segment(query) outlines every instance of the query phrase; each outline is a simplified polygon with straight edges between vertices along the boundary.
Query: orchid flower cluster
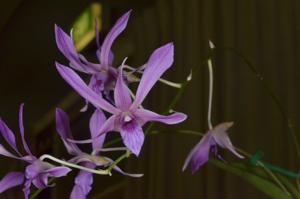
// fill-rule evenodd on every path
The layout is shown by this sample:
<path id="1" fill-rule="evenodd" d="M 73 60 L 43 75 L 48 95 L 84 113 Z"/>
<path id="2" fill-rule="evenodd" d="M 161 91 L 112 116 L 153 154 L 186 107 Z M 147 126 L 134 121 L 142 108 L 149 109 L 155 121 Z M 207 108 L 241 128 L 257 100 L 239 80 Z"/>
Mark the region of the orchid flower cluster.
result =
<path id="1" fill-rule="evenodd" d="M 23 185 L 23 191 L 26 199 L 29 198 L 31 185 L 38 189 L 54 186 L 47 179 L 52 178 L 58 178 L 66 175 L 73 169 L 80 169 L 74 181 L 74 186 L 70 195 L 71 199 L 85 199 L 92 188 L 93 174 L 111 175 L 111 169 L 130 177 L 139 177 L 143 175 L 127 173 L 117 166 L 117 162 L 103 155 L 101 152 L 125 150 L 127 156 L 133 154 L 138 157 L 141 151 L 145 137 L 142 127 L 148 122 L 159 122 L 170 125 L 182 122 L 188 117 L 184 114 L 179 112 L 173 112 L 169 115 L 161 115 L 144 108 L 142 104 L 153 86 L 158 80 L 170 86 L 179 87 L 181 86 L 160 77 L 173 65 L 174 49 L 173 43 L 168 43 L 154 50 L 145 64 L 136 68 L 126 65 L 126 59 L 117 67 L 113 67 L 114 55 L 111 49 L 114 41 L 126 28 L 131 11 L 120 17 L 100 45 L 99 32 L 96 27 L 96 37 L 97 49 L 96 53 L 99 63 L 91 63 L 81 54 L 76 51 L 72 38 L 57 25 L 55 25 L 55 35 L 57 47 L 69 62 L 68 66 L 55 62 L 56 68 L 61 77 L 85 100 L 85 105 L 80 111 L 85 113 L 90 103 L 94 110 L 89 122 L 90 138 L 85 140 L 75 140 L 72 134 L 68 115 L 62 109 L 57 108 L 55 113 L 56 129 L 67 151 L 72 156 L 68 161 L 46 154 L 37 157 L 32 154 L 25 140 L 23 121 L 23 104 L 21 104 L 19 114 L 19 124 L 21 141 L 26 154 L 24 155 L 18 150 L 15 135 L 1 118 L 0 123 L 0 131 L 3 138 L 13 150 L 14 154 L 0 144 L 0 155 L 23 161 L 27 165 L 23 172 L 10 172 L 0 180 L 0 193 L 16 186 Z M 242 158 L 234 149 L 227 135 L 226 131 L 233 123 L 223 123 L 210 130 L 190 153 L 184 164 L 183 171 L 191 161 L 193 173 L 208 160 L 209 152 L 213 151 L 217 155 L 217 145 L 228 149 L 236 155 Z M 119 132 L 125 147 L 104 148 L 106 135 L 112 132 Z M 91 144 L 92 152 L 86 152 L 80 149 L 79 144 Z M 86 74 L 91 78 L 87 84 L 78 73 Z M 137 89 L 135 93 L 130 90 L 130 84 L 138 83 Z M 51 163 L 47 162 L 47 158 Z"/>

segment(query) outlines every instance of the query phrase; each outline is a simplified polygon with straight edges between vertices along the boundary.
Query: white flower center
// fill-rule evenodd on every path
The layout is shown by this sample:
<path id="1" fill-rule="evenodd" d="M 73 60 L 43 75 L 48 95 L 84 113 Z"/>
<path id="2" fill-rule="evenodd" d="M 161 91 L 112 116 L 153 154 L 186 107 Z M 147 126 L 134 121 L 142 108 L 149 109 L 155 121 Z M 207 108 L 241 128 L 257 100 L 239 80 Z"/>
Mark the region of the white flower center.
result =
<path id="1" fill-rule="evenodd" d="M 129 122 L 133 119 L 128 115 L 125 115 L 124 120 L 125 122 Z"/>

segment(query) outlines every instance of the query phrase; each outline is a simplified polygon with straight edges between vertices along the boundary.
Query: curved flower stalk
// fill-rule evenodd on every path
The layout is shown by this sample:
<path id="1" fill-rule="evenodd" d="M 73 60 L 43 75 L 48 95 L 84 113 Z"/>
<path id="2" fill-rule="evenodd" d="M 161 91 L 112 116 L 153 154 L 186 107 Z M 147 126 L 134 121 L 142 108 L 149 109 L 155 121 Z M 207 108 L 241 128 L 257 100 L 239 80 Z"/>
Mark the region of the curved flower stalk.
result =
<path id="1" fill-rule="evenodd" d="M 137 90 L 134 101 L 131 99 L 129 90 L 123 79 L 122 73 L 119 73 L 114 92 L 115 107 L 110 104 L 87 86 L 84 82 L 74 71 L 69 68 L 56 63 L 57 70 L 65 81 L 83 97 L 93 104 L 94 106 L 112 114 L 98 131 L 97 135 L 90 140 L 80 141 L 77 143 L 89 143 L 98 137 L 110 131 L 116 131 L 120 132 L 123 142 L 128 149 L 137 156 L 138 156 L 144 141 L 144 135 L 142 127 L 146 122 L 152 121 L 156 121 L 168 124 L 176 124 L 186 120 L 186 115 L 182 113 L 174 113 L 168 116 L 160 115 L 149 110 L 141 108 L 141 105 L 148 93 L 157 81 L 167 69 L 171 67 L 173 60 L 174 48 L 172 43 L 169 43 L 155 50 L 149 58 Z"/>
<path id="2" fill-rule="evenodd" d="M 19 122 L 20 134 L 23 146 L 26 152 L 26 155 L 22 155 L 17 148 L 16 140 L 14 134 L 5 123 L 4 121 L 0 119 L 0 130 L 1 134 L 6 141 L 10 146 L 16 153 L 17 155 L 12 154 L 1 145 L 0 146 L 0 155 L 20 160 L 29 164 L 26 167 L 24 172 L 11 172 L 6 175 L 0 182 L 0 194 L 10 188 L 24 184 L 23 190 L 26 199 L 28 199 L 31 183 L 38 189 L 43 189 L 50 186 L 48 183 L 48 177 L 59 177 L 64 176 L 72 170 L 63 166 L 55 166 L 46 162 L 42 161 L 32 154 L 25 140 L 24 132 L 23 119 L 23 104 L 21 104 L 19 112 Z"/>
<path id="3" fill-rule="evenodd" d="M 131 10 L 121 16 L 107 35 L 100 47 L 99 40 L 99 32 L 97 27 L 96 30 L 96 37 L 98 49 L 96 53 L 99 63 L 99 64 L 92 63 L 86 60 L 84 56 L 77 53 L 73 42 L 71 37 L 64 32 L 59 26 L 55 25 L 55 34 L 56 42 L 57 46 L 61 52 L 70 62 L 69 66 L 78 71 L 91 75 L 89 86 L 92 90 L 99 94 L 103 93 L 108 96 L 109 91 L 113 89 L 117 78 L 117 69 L 112 66 L 113 60 L 113 54 L 111 48 L 115 39 L 123 32 L 127 25 L 128 20 L 131 12 Z M 82 111 L 86 110 L 87 106 L 85 106 Z"/>
<path id="4" fill-rule="evenodd" d="M 76 156 L 69 161 L 70 162 L 75 164 L 79 164 L 83 166 L 91 169 L 95 169 L 98 167 L 108 167 L 113 164 L 113 160 L 103 156 L 98 155 L 102 148 L 105 138 L 105 134 L 94 139 L 92 143 L 93 152 L 90 154 L 84 152 L 74 143 L 69 142 L 68 139 L 73 139 L 71 132 L 70 124 L 69 119 L 66 113 L 57 107 L 56 112 L 56 128 L 69 154 Z M 89 172 L 81 170 L 75 179 L 75 184 L 71 193 L 70 199 L 85 199 L 91 190 L 93 182 L 93 174 Z M 106 119 L 102 111 L 98 109 L 93 114 L 90 121 L 90 131 L 92 139 L 97 133 L 99 128 L 102 126 Z M 117 166 L 115 166 L 112 168 L 121 174 L 126 175 L 133 177 L 140 177 L 144 175 L 140 174 L 130 174 L 123 171 Z M 124 148 L 119 148 L 115 149 L 113 148 L 109 150 L 124 150 Z"/>
<path id="5" fill-rule="evenodd" d="M 243 156 L 236 152 L 227 134 L 227 130 L 233 125 L 233 122 L 225 122 L 218 125 L 214 127 L 212 126 L 211 117 L 212 104 L 213 90 L 213 72 L 212 63 L 211 59 L 208 59 L 209 79 L 209 95 L 208 114 L 207 118 L 209 130 L 207 132 L 202 138 L 198 144 L 193 148 L 187 157 L 185 161 L 184 165 L 182 169 L 184 171 L 187 167 L 191 161 L 191 165 L 192 173 L 194 173 L 203 165 L 208 161 L 209 157 L 209 153 L 212 152 L 218 158 L 223 160 L 221 156 L 218 153 L 218 146 L 226 149 L 230 151 L 235 155 L 240 158 L 244 158 Z M 214 44 L 209 40 L 209 45 L 211 49 L 215 48 Z"/>

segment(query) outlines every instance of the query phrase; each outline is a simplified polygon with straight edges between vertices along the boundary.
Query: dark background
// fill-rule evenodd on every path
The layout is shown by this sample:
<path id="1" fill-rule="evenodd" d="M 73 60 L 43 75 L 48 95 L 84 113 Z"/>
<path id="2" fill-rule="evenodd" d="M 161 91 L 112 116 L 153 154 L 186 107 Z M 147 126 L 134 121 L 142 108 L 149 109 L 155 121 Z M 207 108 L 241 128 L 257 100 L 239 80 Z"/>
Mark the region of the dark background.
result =
<path id="1" fill-rule="evenodd" d="M 198 66 L 208 54 L 208 39 L 212 40 L 219 48 L 230 47 L 241 53 L 254 65 L 277 95 L 296 128 L 299 136 L 300 108 L 299 80 L 300 74 L 300 29 L 299 0 L 220 0 L 112 0 L 99 1 L 104 7 L 104 28 L 102 36 L 121 14 L 132 8 L 133 12 L 126 31 L 117 41 L 113 47 L 117 57 L 115 65 L 120 63 L 121 58 L 129 56 L 128 64 L 135 66 L 143 64 L 154 49 L 163 44 L 173 40 L 175 47 L 175 63 L 164 77 L 180 82 L 184 80 L 192 67 Z M 73 116 L 73 133 L 85 134 L 89 113 L 84 116 L 76 115 L 83 102 L 78 99 L 75 94 L 69 95 L 72 90 L 64 83 L 55 70 L 54 61 L 58 60 L 63 63 L 67 63 L 56 47 L 54 37 L 54 22 L 68 30 L 76 17 L 93 1 L 73 0 L 0 0 L 0 114 L 17 133 L 17 114 L 19 103 L 25 102 L 25 123 L 27 137 L 32 149 L 38 153 L 51 152 L 59 155 L 65 155 L 64 149 L 50 122 L 54 115 L 51 111 L 56 106 L 64 108 Z M 152 198 L 204 198 L 213 199 L 222 198 L 226 199 L 239 198 L 268 198 L 239 177 L 222 171 L 210 164 L 203 167 L 194 176 L 188 172 L 182 173 L 181 168 L 184 160 L 191 147 L 199 141 L 197 137 L 171 133 L 147 138 L 139 159 L 131 158 L 123 167 L 129 171 L 142 172 L 146 175 L 140 179 L 131 179 L 117 175 L 110 177 L 95 176 L 96 182 L 90 198 Z M 265 159 L 272 163 L 296 171 L 300 169 L 292 139 L 282 118 L 275 104 L 250 71 L 240 57 L 225 50 L 219 49 L 214 59 L 215 78 L 213 110 L 213 124 L 229 120 L 235 122 L 230 134 L 234 144 L 252 153 L 261 150 L 265 153 Z M 191 84 L 176 109 L 188 114 L 190 118 L 180 127 L 204 132 L 207 128 L 206 119 L 207 106 L 208 76 L 207 68 L 202 66 L 201 70 L 194 76 Z M 146 106 L 157 111 L 163 111 L 177 91 L 160 84 L 150 94 Z M 44 191 L 40 198 L 67 198 L 71 189 L 73 177 L 57 180 L 57 186 L 53 189 Z M 21 170 L 23 166 L 3 157 L 0 161 L 1 175 L 10 170 Z M 1 196 L 1 198 L 22 198 L 21 189 L 14 189 Z M 95 45 L 90 45 L 83 53 L 89 57 L 94 56 Z M 223 156 L 230 161 L 237 160 L 226 152 Z"/>

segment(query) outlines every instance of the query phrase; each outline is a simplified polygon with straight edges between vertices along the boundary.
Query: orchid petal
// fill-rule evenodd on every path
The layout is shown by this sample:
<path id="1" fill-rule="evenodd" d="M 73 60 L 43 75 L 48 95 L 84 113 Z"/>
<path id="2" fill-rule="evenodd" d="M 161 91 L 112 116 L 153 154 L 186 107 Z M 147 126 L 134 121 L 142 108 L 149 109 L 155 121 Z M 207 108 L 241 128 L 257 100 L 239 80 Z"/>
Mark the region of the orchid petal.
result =
<path id="1" fill-rule="evenodd" d="M 58 167 L 54 167 L 46 170 L 45 173 L 49 174 L 49 176 L 55 177 L 59 177 L 66 176 L 71 170 L 70 168 L 62 166 L 56 166 Z"/>
<path id="2" fill-rule="evenodd" d="M 240 158 L 245 158 L 237 152 L 231 142 L 229 137 L 228 136 L 226 131 L 233 125 L 233 122 L 225 122 L 218 125 L 211 130 L 212 138 L 213 136 L 214 140 L 220 147 L 225 148 L 232 152 L 235 155 Z"/>
<path id="3" fill-rule="evenodd" d="M 55 24 L 55 37 L 57 46 L 61 52 L 70 62 L 70 66 L 74 68 L 76 70 L 80 71 L 84 73 L 93 73 L 95 72 L 95 68 L 89 66 L 82 63 L 78 53 L 77 53 L 72 40 L 71 37 L 66 34 L 60 27 Z"/>
<path id="4" fill-rule="evenodd" d="M 142 147 L 144 140 L 144 135 L 143 130 L 139 124 L 134 120 L 132 120 L 129 122 L 124 123 L 121 127 L 121 134 L 123 142 L 128 149 L 134 154 L 137 156 L 138 156 Z"/>
<path id="5" fill-rule="evenodd" d="M 31 164 L 32 163 L 36 160 L 38 159 L 34 156 L 32 155 L 25 155 L 27 156 L 22 156 L 20 159 L 26 162 Z"/>
<path id="6" fill-rule="evenodd" d="M 19 154 L 20 154 L 20 153 L 17 148 L 16 143 L 15 135 L 14 134 L 11 130 L 1 118 L 0 121 L 0 131 L 3 137 L 10 146 Z"/>
<path id="7" fill-rule="evenodd" d="M 112 45 L 114 41 L 123 31 L 126 28 L 127 24 L 131 11 L 131 10 L 126 13 L 120 18 L 118 20 L 107 35 L 102 45 L 100 55 L 100 61 L 103 66 L 107 68 L 108 68 L 110 60 L 110 53 Z"/>
<path id="8" fill-rule="evenodd" d="M 0 144 L 0 155 L 2 155 L 8 157 L 18 159 L 22 159 L 14 155 L 8 151 Z"/>
<path id="9" fill-rule="evenodd" d="M 103 134 L 107 134 L 106 133 L 114 130 L 115 128 L 116 130 L 116 119 L 117 117 L 113 115 L 114 116 L 109 117 L 105 122 L 101 128 L 99 130 L 97 134 L 96 133 L 94 138 L 96 138 L 100 136 L 103 136 Z"/>
<path id="10" fill-rule="evenodd" d="M 51 164 L 44 162 L 38 159 L 38 160 L 35 161 L 31 164 L 26 167 L 25 171 L 25 175 L 27 179 L 32 179 L 32 180 L 38 176 L 38 175 L 42 173 L 48 169 L 49 169 L 54 166 L 51 165 Z"/>
<path id="11" fill-rule="evenodd" d="M 145 122 L 152 121 L 156 121 L 161 122 L 167 124 L 176 124 L 181 122 L 184 121 L 187 117 L 185 114 L 181 113 L 174 113 L 170 115 L 166 116 L 157 114 L 157 113 L 144 109 L 138 109 L 134 114 L 138 117 L 143 121 Z"/>
<path id="12" fill-rule="evenodd" d="M 1 179 L 0 184 L 0 193 L 2 193 L 7 190 L 13 187 L 20 185 L 24 182 L 24 174 L 21 172 L 11 172 L 9 173 Z"/>
<path id="13" fill-rule="evenodd" d="M 114 92 L 114 97 L 116 106 L 120 109 L 123 110 L 128 110 L 128 109 L 132 103 L 131 97 L 130 94 L 129 89 L 126 85 L 123 78 L 122 67 L 119 72 L 118 78 L 116 84 Z"/>
<path id="14" fill-rule="evenodd" d="M 25 199 L 28 199 L 29 198 L 30 190 L 31 182 L 33 181 L 29 180 L 26 180 L 24 184 L 24 186 L 23 190 Z"/>
<path id="15" fill-rule="evenodd" d="M 108 66 L 112 66 L 114 58 L 114 54 L 111 50 L 109 53 L 108 62 Z M 100 58 L 101 54 L 101 49 L 99 49 L 96 51 L 96 55 L 99 61 L 100 63 L 101 61 L 101 56 Z"/>
<path id="16" fill-rule="evenodd" d="M 58 71 L 64 80 L 75 90 L 84 98 L 91 102 L 93 105 L 113 114 L 119 113 L 119 110 L 114 107 L 106 101 L 100 96 L 98 95 L 85 84 L 84 82 L 73 70 L 58 63 L 56 63 L 56 66 Z"/>
<path id="17" fill-rule="evenodd" d="M 203 137 L 200 141 L 191 151 L 185 161 L 185 162 L 182 170 L 183 172 L 191 161 L 191 165 L 192 173 L 195 173 L 199 168 L 200 167 L 208 161 L 209 157 L 209 153 L 211 145 L 211 135 L 209 134 L 207 134 L 203 136 Z"/>
<path id="18" fill-rule="evenodd" d="M 87 195 L 87 194 L 84 193 L 84 191 L 81 186 L 77 185 L 74 185 L 70 196 L 70 199 L 86 199 Z"/>
<path id="19" fill-rule="evenodd" d="M 143 101 L 151 89 L 158 80 L 167 69 L 170 68 L 173 62 L 174 51 L 174 47 L 172 43 L 169 43 L 155 50 L 150 57 L 148 61 L 142 77 L 136 93 L 136 98 L 134 102 L 134 107 L 141 105 Z"/>
<path id="20" fill-rule="evenodd" d="M 74 185 L 71 193 L 69 199 L 86 199 L 87 195 L 87 194 L 84 193 L 84 191 L 81 186 L 77 185 Z"/>
<path id="21" fill-rule="evenodd" d="M 46 174 L 42 174 L 38 176 L 32 180 L 32 183 L 35 187 L 39 189 L 43 189 L 47 187 L 48 177 L 48 175 Z"/>
<path id="22" fill-rule="evenodd" d="M 73 137 L 71 133 L 69 117 L 67 115 L 62 109 L 57 108 L 56 111 L 56 129 L 64 143 L 65 146 L 69 154 L 76 155 L 83 153 L 82 152 L 76 144 L 72 143 L 71 143 L 66 139 L 73 139 Z"/>
<path id="23" fill-rule="evenodd" d="M 112 168 L 123 175 L 131 177 L 138 178 L 142 177 L 144 174 L 135 174 L 124 172 L 120 167 L 116 166 L 114 166 L 116 167 Z"/>
<path id="24" fill-rule="evenodd" d="M 104 124 L 106 120 L 106 118 L 102 110 L 98 109 L 96 109 L 93 114 L 90 120 L 90 121 L 89 125 L 91 134 L 91 138 L 95 138 L 92 143 L 93 149 L 94 150 L 101 149 L 103 145 L 106 136 L 105 134 L 98 137 L 97 138 L 97 133 L 98 135 L 99 131 Z"/>
<path id="25" fill-rule="evenodd" d="M 93 174 L 89 172 L 84 171 L 80 171 L 76 177 L 75 180 L 75 184 L 74 186 L 71 194 L 70 199 L 85 199 L 89 192 L 91 191 L 93 182 Z M 90 163 L 84 163 L 83 166 L 91 169 L 95 169 L 96 166 L 94 164 Z"/>
<path id="26" fill-rule="evenodd" d="M 108 62 L 109 66 L 112 66 L 114 58 L 114 54 L 111 50 L 109 53 Z"/>
<path id="27" fill-rule="evenodd" d="M 23 146 L 28 155 L 32 156 L 32 154 L 27 143 L 25 139 L 24 129 L 23 120 L 23 112 L 24 106 L 23 102 L 20 106 L 19 111 L 19 125 L 20 133 L 22 141 Z"/>
<path id="28" fill-rule="evenodd" d="M 96 139 L 101 136 L 102 136 L 108 132 L 116 129 L 117 124 L 116 121 L 117 121 L 116 119 L 117 117 L 113 115 L 114 116 L 112 116 L 106 120 L 106 121 L 98 132 L 95 136 L 95 137 L 91 139 L 81 140 L 77 140 L 69 139 L 68 138 L 69 142 L 81 144 L 86 144 L 91 143 Z"/>
<path id="29" fill-rule="evenodd" d="M 100 64 L 89 62 L 82 54 L 78 54 L 78 56 L 80 60 L 83 64 L 84 66 L 85 64 L 85 68 L 90 68 L 90 70 L 91 72 L 89 73 L 93 74 L 99 72 L 102 68 L 102 67 Z"/>

